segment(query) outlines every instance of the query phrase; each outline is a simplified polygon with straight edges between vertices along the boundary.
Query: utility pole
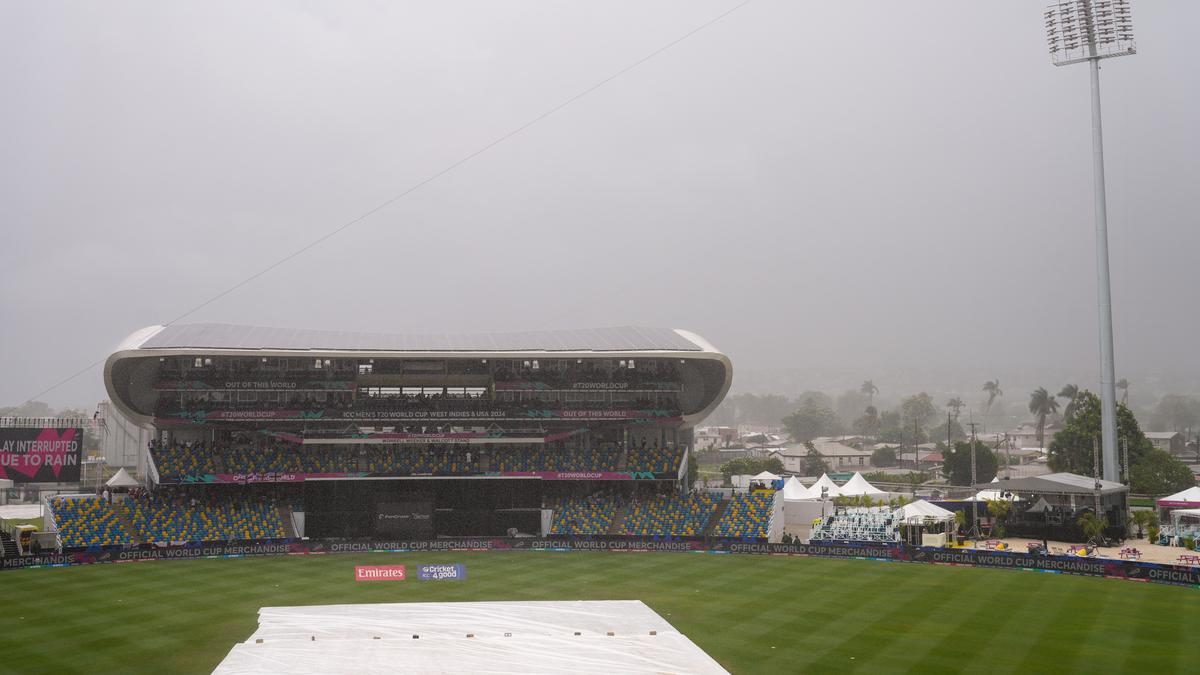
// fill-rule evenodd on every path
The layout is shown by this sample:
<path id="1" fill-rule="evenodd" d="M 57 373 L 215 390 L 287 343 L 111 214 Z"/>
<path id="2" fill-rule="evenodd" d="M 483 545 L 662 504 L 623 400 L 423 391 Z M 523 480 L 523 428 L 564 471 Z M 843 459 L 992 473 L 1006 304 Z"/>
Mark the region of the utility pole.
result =
<path id="1" fill-rule="evenodd" d="M 920 433 L 920 426 L 918 421 L 914 419 L 913 453 L 914 451 L 914 465 L 919 471 L 920 461 L 919 451 Z"/>
<path id="2" fill-rule="evenodd" d="M 1007 479 L 1011 479 L 1011 468 L 1012 464 L 1011 459 L 1011 451 L 1012 441 L 1007 431 L 1004 434 L 1004 439 L 1006 470 L 1005 475 Z"/>
<path id="3" fill-rule="evenodd" d="M 1195 440 L 1197 455 L 1197 462 L 1200 462 L 1200 431 L 1199 429 L 1196 435 Z M 1184 447 L 1185 451 L 1188 441 L 1188 437 L 1191 436 L 1191 429 L 1189 426 L 1187 436 L 1185 436 L 1185 440 Z"/>
<path id="4" fill-rule="evenodd" d="M 969 423 L 971 428 L 970 456 L 971 464 L 971 481 L 972 489 L 975 490 L 977 479 L 977 472 L 976 449 L 977 440 L 976 431 L 977 424 L 972 419 Z M 972 522 L 968 535 L 977 540 L 979 535 L 978 524 L 978 501 L 975 494 L 972 497 Z"/>

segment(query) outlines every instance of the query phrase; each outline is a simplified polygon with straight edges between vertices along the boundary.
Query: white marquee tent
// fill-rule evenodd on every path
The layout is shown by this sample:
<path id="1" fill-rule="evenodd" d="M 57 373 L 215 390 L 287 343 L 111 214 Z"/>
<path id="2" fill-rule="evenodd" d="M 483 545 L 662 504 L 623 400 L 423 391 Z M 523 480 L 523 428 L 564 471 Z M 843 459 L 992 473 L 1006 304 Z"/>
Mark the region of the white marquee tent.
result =
<path id="1" fill-rule="evenodd" d="M 1162 498 L 1157 501 L 1157 507 L 1162 508 L 1182 507 L 1189 508 L 1200 507 L 1200 487 L 1194 486 L 1185 490 Z"/>
<path id="2" fill-rule="evenodd" d="M 827 474 L 823 474 L 813 485 L 808 488 L 808 499 L 820 499 L 822 495 L 822 487 L 827 489 L 827 497 L 831 498 L 839 496 L 841 493 L 840 488 L 829 478 Z"/>
<path id="3" fill-rule="evenodd" d="M 877 497 L 886 496 L 888 493 L 877 488 L 872 485 L 857 471 L 839 490 L 839 496 L 866 496 Z"/>
<path id="4" fill-rule="evenodd" d="M 808 490 L 795 476 L 791 476 L 785 483 L 783 489 L 783 494 L 785 501 L 792 501 L 808 499 Z"/>
<path id="5" fill-rule="evenodd" d="M 772 481 L 779 480 L 781 477 L 768 471 L 764 471 L 752 477 L 752 480 L 768 481 Z"/>
<path id="6" fill-rule="evenodd" d="M 923 500 L 917 500 L 898 509 L 894 513 L 895 517 L 906 526 L 904 533 L 906 541 L 924 546 L 942 547 L 946 545 L 955 528 L 955 516 L 953 512 Z"/>
<path id="7" fill-rule="evenodd" d="M 140 486 L 140 483 L 128 473 L 128 472 L 123 466 L 104 484 L 111 488 L 130 488 Z"/>
<path id="8" fill-rule="evenodd" d="M 1171 519 L 1177 524 L 1182 519 L 1187 518 L 1200 520 L 1200 508 L 1195 509 L 1177 509 L 1171 512 Z"/>
<path id="9" fill-rule="evenodd" d="M 895 512 L 896 518 L 908 524 L 924 524 L 929 518 L 943 522 L 954 521 L 955 517 L 953 512 L 923 500 L 919 500 L 898 508 Z"/>

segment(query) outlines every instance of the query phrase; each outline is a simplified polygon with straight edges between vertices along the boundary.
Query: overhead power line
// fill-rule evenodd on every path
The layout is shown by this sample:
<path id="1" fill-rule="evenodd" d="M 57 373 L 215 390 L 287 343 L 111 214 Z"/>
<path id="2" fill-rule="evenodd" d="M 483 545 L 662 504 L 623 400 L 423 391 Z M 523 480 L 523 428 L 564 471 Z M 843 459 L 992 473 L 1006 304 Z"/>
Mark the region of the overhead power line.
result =
<path id="1" fill-rule="evenodd" d="M 594 92 L 717 23 L 750 4 L 754 0 L 744 0 L 640 58 L 537 115 L 518 126 L 411 185 L 396 194 L 293 251 L 197 304 L 164 324 L 168 326 L 178 322 L 287 263 L 297 257 L 359 223 L 511 139 Z M 103 363 L 106 357 L 102 357 L 27 399 L 26 403 L 38 399 L 64 385 Z"/>

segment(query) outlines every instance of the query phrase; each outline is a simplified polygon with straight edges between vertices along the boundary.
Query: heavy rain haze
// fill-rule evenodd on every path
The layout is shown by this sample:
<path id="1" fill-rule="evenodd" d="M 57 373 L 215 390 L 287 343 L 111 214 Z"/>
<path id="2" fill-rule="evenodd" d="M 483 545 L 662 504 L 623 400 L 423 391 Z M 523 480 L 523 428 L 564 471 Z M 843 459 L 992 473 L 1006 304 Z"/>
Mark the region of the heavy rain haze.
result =
<path id="1" fill-rule="evenodd" d="M 916 391 L 959 392 L 977 407 L 983 381 L 999 377 L 1012 401 L 1023 403 L 1032 387 L 1098 386 L 1098 362 L 1088 68 L 1051 66 L 1043 37 L 1042 2 L 807 3 L 755 0 L 460 166 L 183 320 L 415 333 L 640 325 L 689 328 L 710 340 L 734 360 L 735 390 L 796 395 L 807 388 L 837 394 L 870 378 L 891 398 Z M 107 354 L 123 337 L 143 326 L 168 322 L 734 8 L 736 0 L 681 2 L 542 3 L 126 2 L 0 3 L 0 405 L 17 405 Z M 1117 372 L 1132 383 L 1130 397 L 1200 392 L 1197 292 L 1200 79 L 1193 41 L 1200 3 L 1144 0 L 1133 4 L 1138 55 L 1103 62 L 1103 86 Z M 55 405 L 90 406 L 105 395 L 98 367 L 39 397 Z"/>

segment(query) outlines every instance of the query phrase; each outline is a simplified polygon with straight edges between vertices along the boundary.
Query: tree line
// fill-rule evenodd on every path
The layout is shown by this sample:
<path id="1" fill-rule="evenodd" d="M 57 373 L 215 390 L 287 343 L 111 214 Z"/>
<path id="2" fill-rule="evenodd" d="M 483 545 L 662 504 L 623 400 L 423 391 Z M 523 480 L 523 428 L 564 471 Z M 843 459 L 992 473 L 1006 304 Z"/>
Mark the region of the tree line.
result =
<path id="1" fill-rule="evenodd" d="M 849 391 L 835 399 L 821 392 L 805 392 L 794 400 L 778 395 L 759 396 L 744 395 L 734 403 L 758 414 L 779 415 L 767 423 L 780 423 L 794 441 L 806 444 L 810 450 L 804 459 L 805 475 L 818 475 L 827 468 L 811 443 L 815 438 L 854 434 L 870 442 L 913 446 L 934 441 L 943 454 L 944 471 L 952 485 L 969 485 L 972 447 L 960 418 L 967 405 L 957 394 L 939 406 L 925 391 L 902 398 L 897 406 L 881 410 L 874 403 L 880 389 L 869 379 L 855 391 Z M 1045 433 L 1050 422 L 1062 424 L 1046 451 L 1050 469 L 1092 476 L 1095 449 L 1100 443 L 1100 403 L 1096 394 L 1069 383 L 1053 394 L 1043 386 L 1032 391 L 1026 407 L 1035 425 L 1039 446 L 1045 448 Z M 1186 465 L 1168 453 L 1152 446 L 1127 403 L 1129 383 L 1123 379 L 1118 385 L 1123 394 L 1118 406 L 1118 442 L 1123 478 L 1138 494 L 1164 494 L 1195 485 L 1194 477 Z M 1200 405 L 1188 396 L 1164 396 L 1153 414 L 1177 425 L 1194 423 L 1200 429 Z M 974 444 L 977 482 L 987 482 L 996 476 L 1002 463 L 998 448 L 979 441 Z M 986 397 L 983 407 L 984 419 L 1004 393 L 998 378 L 986 381 L 980 389 Z M 882 467 L 898 465 L 893 449 L 885 447 L 873 452 L 873 465 Z"/>

